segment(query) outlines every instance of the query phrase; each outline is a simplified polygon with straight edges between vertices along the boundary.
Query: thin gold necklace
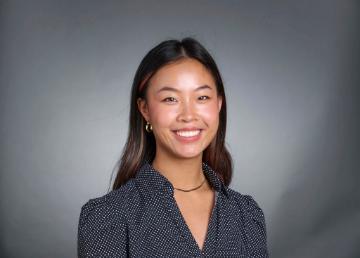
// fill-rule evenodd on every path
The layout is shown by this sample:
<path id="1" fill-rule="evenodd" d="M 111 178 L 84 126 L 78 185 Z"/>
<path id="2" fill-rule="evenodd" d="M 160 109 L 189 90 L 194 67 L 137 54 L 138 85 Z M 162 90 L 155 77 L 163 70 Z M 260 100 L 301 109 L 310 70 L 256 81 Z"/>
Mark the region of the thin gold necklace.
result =
<path id="1" fill-rule="evenodd" d="M 174 189 L 184 192 L 189 192 L 199 189 L 204 183 L 206 179 L 205 177 L 204 179 L 200 185 L 194 188 L 186 190 L 185 189 L 175 188 L 174 186 Z"/>

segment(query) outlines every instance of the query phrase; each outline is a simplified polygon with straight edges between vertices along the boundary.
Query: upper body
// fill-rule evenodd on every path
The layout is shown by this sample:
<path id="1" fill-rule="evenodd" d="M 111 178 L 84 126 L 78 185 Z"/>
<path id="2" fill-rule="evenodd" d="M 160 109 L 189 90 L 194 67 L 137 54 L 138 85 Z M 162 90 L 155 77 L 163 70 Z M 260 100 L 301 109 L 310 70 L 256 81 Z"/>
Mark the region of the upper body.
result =
<path id="1" fill-rule="evenodd" d="M 174 190 L 172 184 L 149 164 L 145 163 L 139 171 L 134 179 L 129 180 L 126 184 L 102 197 L 90 200 L 82 208 L 79 222 L 78 241 L 78 257 L 268 257 L 266 238 L 266 230 L 264 216 L 262 211 L 252 197 L 241 194 L 224 185 L 215 172 L 207 164 L 203 162 L 203 171 L 207 180 L 216 193 L 216 199 L 212 210 L 206 235 L 204 246 L 200 249 L 189 229 L 174 199 Z"/>
<path id="2" fill-rule="evenodd" d="M 226 125 L 226 100 L 224 88 L 220 73 L 212 57 L 200 43 L 191 38 L 186 38 L 181 41 L 175 40 L 164 41 L 149 51 L 140 64 L 134 78 L 130 103 L 129 132 L 113 187 L 113 191 L 105 196 L 91 200 L 83 206 L 79 220 L 78 253 L 80 257 L 267 257 L 265 221 L 262 211 L 250 196 L 243 195 L 228 188 L 232 175 L 232 158 L 225 145 Z"/>

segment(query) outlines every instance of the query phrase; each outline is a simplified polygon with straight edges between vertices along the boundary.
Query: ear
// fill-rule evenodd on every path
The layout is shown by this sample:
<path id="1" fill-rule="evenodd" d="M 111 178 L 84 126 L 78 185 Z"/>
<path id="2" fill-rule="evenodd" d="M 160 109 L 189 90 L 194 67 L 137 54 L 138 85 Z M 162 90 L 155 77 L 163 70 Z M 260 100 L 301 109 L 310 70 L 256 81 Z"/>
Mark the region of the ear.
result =
<path id="1" fill-rule="evenodd" d="M 218 111 L 220 112 L 221 111 L 222 103 L 222 96 L 218 96 Z"/>
<path id="2" fill-rule="evenodd" d="M 146 121 L 149 121 L 150 120 L 148 106 L 146 100 L 147 99 L 139 98 L 137 100 L 137 105 L 140 112 Z"/>

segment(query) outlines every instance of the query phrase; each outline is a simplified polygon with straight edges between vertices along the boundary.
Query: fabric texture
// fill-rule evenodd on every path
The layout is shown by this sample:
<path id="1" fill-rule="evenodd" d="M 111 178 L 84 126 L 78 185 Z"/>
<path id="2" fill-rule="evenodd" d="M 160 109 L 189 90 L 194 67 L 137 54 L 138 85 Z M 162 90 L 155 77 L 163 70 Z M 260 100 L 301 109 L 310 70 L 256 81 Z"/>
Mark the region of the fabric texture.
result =
<path id="1" fill-rule="evenodd" d="M 215 203 L 211 215 L 203 248 L 199 248 L 180 211 L 173 196 L 174 189 L 171 183 L 148 163 L 145 163 L 137 173 L 135 178 L 130 179 L 125 185 L 99 198 L 91 199 L 82 207 L 79 220 L 78 235 L 78 257 L 85 257 L 246 257 L 263 258 L 268 257 L 265 220 L 263 212 L 251 196 L 241 194 L 224 185 L 214 170 L 204 162 L 202 165 L 203 171 L 209 183 L 216 192 Z"/>

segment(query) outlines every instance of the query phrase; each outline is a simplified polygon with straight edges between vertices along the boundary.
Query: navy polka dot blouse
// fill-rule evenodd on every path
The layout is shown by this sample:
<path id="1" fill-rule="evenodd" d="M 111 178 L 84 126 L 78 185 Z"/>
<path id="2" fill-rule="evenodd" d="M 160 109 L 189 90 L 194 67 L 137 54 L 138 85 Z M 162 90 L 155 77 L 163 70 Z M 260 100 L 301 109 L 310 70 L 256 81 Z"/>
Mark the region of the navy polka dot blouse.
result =
<path id="1" fill-rule="evenodd" d="M 211 215 L 204 246 L 200 249 L 184 220 L 173 196 L 174 189 L 171 183 L 148 163 L 141 167 L 135 178 L 130 179 L 126 184 L 102 197 L 89 200 L 81 209 L 78 232 L 78 257 L 251 257 L 258 258 L 268 257 L 265 222 L 263 212 L 251 196 L 241 194 L 225 186 L 214 171 L 205 163 L 203 163 L 203 171 L 209 183 L 216 191 L 215 204 Z"/>

